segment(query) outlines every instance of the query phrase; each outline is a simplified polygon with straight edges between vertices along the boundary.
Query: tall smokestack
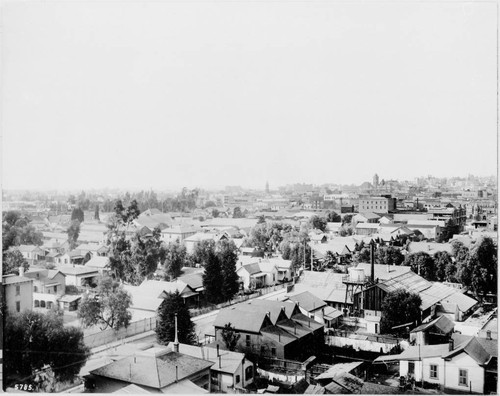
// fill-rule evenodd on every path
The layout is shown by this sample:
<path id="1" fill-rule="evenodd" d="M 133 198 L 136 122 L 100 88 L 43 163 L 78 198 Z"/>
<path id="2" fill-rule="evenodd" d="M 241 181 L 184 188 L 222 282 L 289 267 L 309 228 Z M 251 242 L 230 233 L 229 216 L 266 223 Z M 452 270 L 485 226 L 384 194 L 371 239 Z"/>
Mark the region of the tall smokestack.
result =
<path id="1" fill-rule="evenodd" d="M 371 272 L 371 280 L 373 284 L 374 282 L 375 278 L 374 274 L 375 270 L 374 264 L 375 266 L 375 255 L 374 242 L 372 241 L 370 245 L 370 254 Z"/>

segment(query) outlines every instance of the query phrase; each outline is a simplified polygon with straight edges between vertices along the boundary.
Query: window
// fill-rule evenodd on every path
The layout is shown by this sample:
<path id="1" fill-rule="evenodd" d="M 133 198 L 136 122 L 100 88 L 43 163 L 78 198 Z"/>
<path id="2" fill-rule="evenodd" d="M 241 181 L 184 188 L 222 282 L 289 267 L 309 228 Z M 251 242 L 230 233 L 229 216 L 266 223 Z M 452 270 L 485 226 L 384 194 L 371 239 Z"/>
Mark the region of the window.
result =
<path id="1" fill-rule="evenodd" d="M 459 369 L 459 385 L 462 386 L 468 386 L 468 373 L 466 369 Z"/>
<path id="2" fill-rule="evenodd" d="M 253 368 L 254 367 L 250 366 L 245 369 L 245 380 L 248 381 L 253 378 Z"/>
<path id="3" fill-rule="evenodd" d="M 38 287 L 36 286 L 34 286 L 34 292 L 37 293 L 38 291 Z"/>
<path id="4" fill-rule="evenodd" d="M 415 363 L 413 362 L 409 362 L 408 370 L 408 374 L 414 374 L 415 372 Z"/>
<path id="5" fill-rule="evenodd" d="M 15 292 L 16 296 L 20 295 L 20 285 L 16 285 Z"/>
<path id="6" fill-rule="evenodd" d="M 273 347 L 272 346 L 271 351 L 272 356 L 276 356 L 276 349 L 277 348 Z"/>
<path id="7" fill-rule="evenodd" d="M 235 382 L 237 385 L 240 381 L 240 375 L 236 375 Z"/>
<path id="8" fill-rule="evenodd" d="M 43 300 L 41 300 L 40 303 L 40 307 L 42 308 L 46 308 L 46 302 Z"/>
<path id="9" fill-rule="evenodd" d="M 251 343 L 251 340 L 250 335 L 246 335 L 246 346 L 249 347 L 250 347 Z"/>
<path id="10" fill-rule="evenodd" d="M 20 301 L 17 301 L 16 304 L 16 311 L 19 312 L 20 312 Z"/>
<path id="11" fill-rule="evenodd" d="M 54 288 L 54 293 L 57 294 L 57 285 L 55 285 Z"/>
<path id="12" fill-rule="evenodd" d="M 438 379 L 438 366 L 433 364 L 431 364 L 430 367 L 430 378 L 433 379 Z"/>

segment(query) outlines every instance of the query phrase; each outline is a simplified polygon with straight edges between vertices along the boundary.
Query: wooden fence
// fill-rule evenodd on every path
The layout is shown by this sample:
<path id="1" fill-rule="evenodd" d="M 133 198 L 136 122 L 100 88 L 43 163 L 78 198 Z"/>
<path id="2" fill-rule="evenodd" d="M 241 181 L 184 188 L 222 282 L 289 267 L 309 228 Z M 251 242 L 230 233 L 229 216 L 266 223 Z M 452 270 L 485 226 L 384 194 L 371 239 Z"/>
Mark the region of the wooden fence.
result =
<path id="1" fill-rule="evenodd" d="M 156 329 L 157 319 L 155 316 L 130 323 L 127 328 L 123 328 L 117 331 L 113 329 L 108 329 L 90 334 L 84 336 L 84 342 L 89 348 L 93 348 L 124 339 L 124 338 L 139 334 Z"/>

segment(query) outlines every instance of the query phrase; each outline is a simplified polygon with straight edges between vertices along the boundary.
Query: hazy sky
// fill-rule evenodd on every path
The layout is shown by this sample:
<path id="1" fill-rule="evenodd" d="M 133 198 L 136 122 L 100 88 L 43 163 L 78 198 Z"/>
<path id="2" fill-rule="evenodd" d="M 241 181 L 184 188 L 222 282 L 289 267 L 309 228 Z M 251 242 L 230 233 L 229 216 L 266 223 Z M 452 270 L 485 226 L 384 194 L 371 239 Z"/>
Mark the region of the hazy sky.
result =
<path id="1" fill-rule="evenodd" d="M 169 188 L 238 185 L 263 188 L 267 179 L 272 187 L 295 182 L 323 183 L 330 182 L 361 184 L 377 172 L 381 178 L 411 179 L 428 173 L 437 176 L 496 175 L 497 159 L 496 107 L 497 103 L 497 10 L 495 2 L 325 1 L 33 1 L 3 2 L 2 72 L 3 188 Z"/>

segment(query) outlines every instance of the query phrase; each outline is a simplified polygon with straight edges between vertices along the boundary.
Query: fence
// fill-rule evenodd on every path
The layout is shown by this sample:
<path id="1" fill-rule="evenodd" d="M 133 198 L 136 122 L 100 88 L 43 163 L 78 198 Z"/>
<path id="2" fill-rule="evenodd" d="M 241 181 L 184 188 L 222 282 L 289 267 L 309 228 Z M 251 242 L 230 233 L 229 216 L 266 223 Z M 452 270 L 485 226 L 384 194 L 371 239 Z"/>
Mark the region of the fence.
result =
<path id="1" fill-rule="evenodd" d="M 92 348 L 120 340 L 124 338 L 156 329 L 156 317 L 152 317 L 130 323 L 127 328 L 123 328 L 117 331 L 113 329 L 108 329 L 84 336 L 84 342 L 88 347 Z"/>
<path id="2" fill-rule="evenodd" d="M 283 289 L 290 285 L 290 283 L 277 284 L 279 285 L 270 286 L 256 290 L 254 293 L 247 295 L 241 295 L 236 298 L 229 301 L 223 303 L 202 308 L 192 309 L 189 310 L 192 318 L 194 317 L 208 313 L 212 311 L 217 310 L 255 298 Z"/>
<path id="3" fill-rule="evenodd" d="M 329 335 L 325 336 L 325 343 L 332 346 L 341 347 L 351 346 L 355 349 L 364 351 L 388 353 L 398 344 L 404 349 L 409 344 L 405 341 L 396 339 L 396 338 L 373 335 L 367 335 L 351 333 L 343 331 L 341 332 L 334 332 L 335 335 Z"/>

